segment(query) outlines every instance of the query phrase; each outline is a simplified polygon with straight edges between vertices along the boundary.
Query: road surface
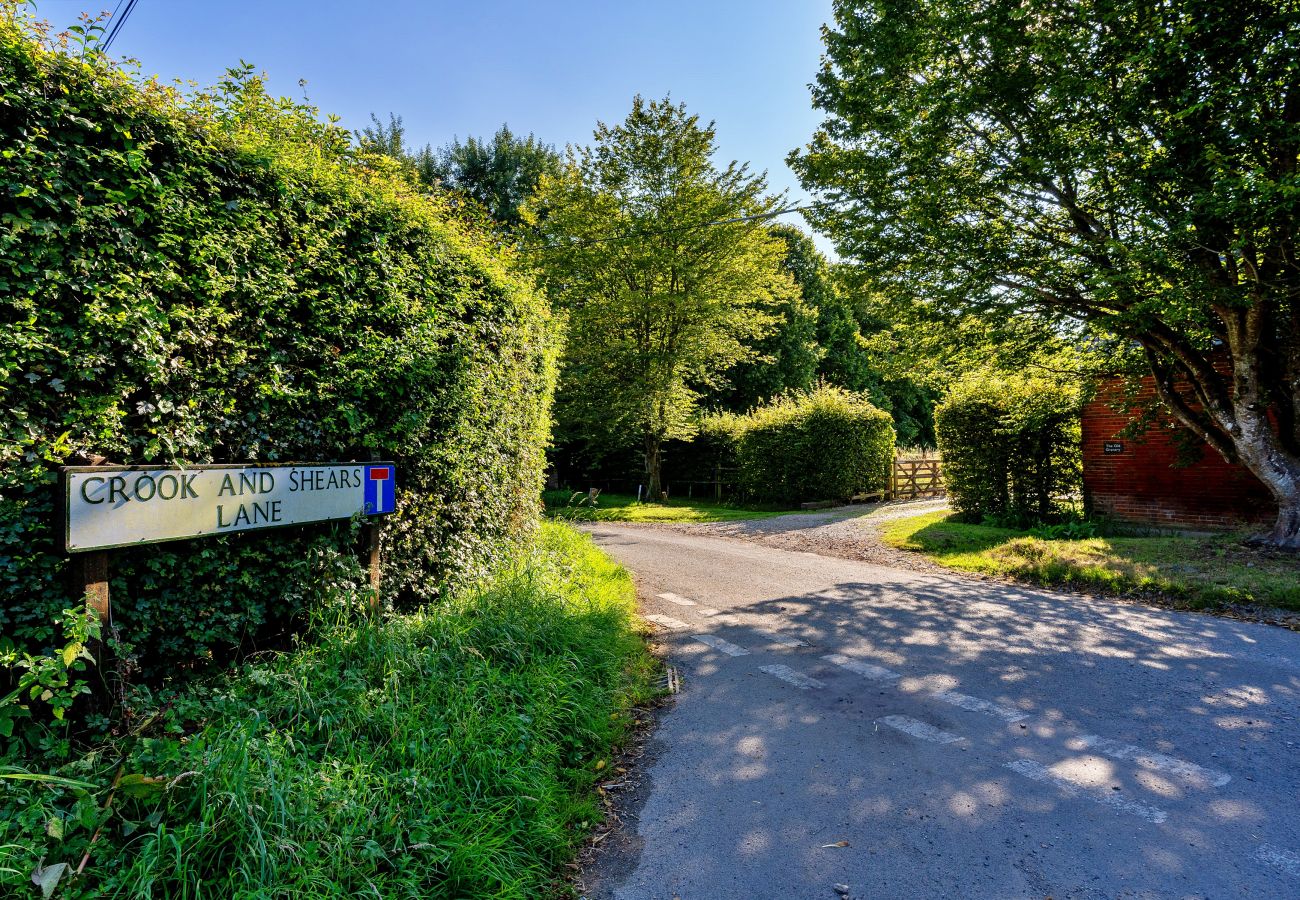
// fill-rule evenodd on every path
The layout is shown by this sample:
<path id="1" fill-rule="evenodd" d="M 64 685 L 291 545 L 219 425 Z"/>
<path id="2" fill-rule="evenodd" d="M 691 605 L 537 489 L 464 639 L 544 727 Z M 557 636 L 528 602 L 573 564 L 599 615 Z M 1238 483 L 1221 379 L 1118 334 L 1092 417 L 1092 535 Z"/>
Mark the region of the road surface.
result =
<path id="1" fill-rule="evenodd" d="M 1300 897 L 1300 634 L 1268 626 L 874 565 L 742 541 L 651 527 L 601 523 L 587 526 L 597 542 L 635 573 L 645 616 L 656 623 L 683 687 L 649 744 L 639 807 L 625 811 L 625 833 L 583 875 L 590 898 L 723 898 L 1030 897 L 1077 898 Z"/>

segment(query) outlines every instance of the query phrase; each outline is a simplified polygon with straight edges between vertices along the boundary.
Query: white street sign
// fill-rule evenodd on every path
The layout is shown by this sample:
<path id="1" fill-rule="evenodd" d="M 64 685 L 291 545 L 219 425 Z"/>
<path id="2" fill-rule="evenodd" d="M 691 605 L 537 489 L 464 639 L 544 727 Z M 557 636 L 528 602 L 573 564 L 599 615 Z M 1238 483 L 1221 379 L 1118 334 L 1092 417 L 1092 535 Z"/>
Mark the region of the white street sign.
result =
<path id="1" fill-rule="evenodd" d="M 76 552 L 339 519 L 392 512 L 395 506 L 395 466 L 391 462 L 272 465 L 218 465 L 183 467 L 65 467 L 66 551 Z"/>

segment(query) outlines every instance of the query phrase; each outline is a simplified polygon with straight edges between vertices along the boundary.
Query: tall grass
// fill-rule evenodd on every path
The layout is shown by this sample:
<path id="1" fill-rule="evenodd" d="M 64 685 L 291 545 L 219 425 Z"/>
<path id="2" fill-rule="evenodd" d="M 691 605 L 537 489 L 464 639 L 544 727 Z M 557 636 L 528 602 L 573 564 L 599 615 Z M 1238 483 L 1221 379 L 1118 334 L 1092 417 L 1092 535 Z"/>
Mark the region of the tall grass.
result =
<path id="1" fill-rule="evenodd" d="M 137 741 L 127 768 L 152 777 L 190 774 L 154 791 L 119 792 L 119 811 L 99 841 L 86 874 L 72 882 L 70 895 L 150 897 L 527 897 L 557 891 L 556 872 L 600 813 L 591 788 L 605 757 L 627 729 L 629 707 L 650 697 L 653 662 L 632 625 L 634 593 L 629 577 L 580 534 L 559 524 L 545 524 L 535 552 L 484 590 L 417 613 L 379 622 L 342 620 L 318 625 L 312 641 L 296 650 L 267 657 L 204 690 L 194 689 L 178 700 L 169 715 L 176 734 Z M 76 862 L 88 839 L 88 828 L 71 837 L 45 838 L 22 853 L 0 849 L 0 870 L 12 869 L 25 881 L 39 856 Z M 45 784 L 16 787 L 54 814 L 71 805 L 73 794 Z M 0 846 L 34 841 L 30 820 L 26 835 L 0 823 Z"/>

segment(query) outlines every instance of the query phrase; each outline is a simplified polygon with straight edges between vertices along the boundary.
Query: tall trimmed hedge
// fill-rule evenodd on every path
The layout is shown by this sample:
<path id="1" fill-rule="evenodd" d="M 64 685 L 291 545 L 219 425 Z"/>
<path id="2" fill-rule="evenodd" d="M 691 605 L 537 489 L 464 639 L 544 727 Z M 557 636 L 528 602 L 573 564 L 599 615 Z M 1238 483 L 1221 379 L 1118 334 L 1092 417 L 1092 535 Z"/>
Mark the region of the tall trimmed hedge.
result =
<path id="1" fill-rule="evenodd" d="M 1080 395 L 1077 386 L 1044 376 L 974 373 L 955 383 L 936 409 L 936 430 L 942 458 L 945 484 L 953 506 L 968 519 L 977 520 L 989 516 L 1011 525 L 1025 525 L 1055 519 L 1072 501 L 1080 488 Z"/>
<path id="2" fill-rule="evenodd" d="M 117 463 L 368 459 L 372 451 L 398 464 L 398 512 L 387 521 L 383 579 L 385 593 L 396 602 L 428 601 L 457 580 L 484 573 L 530 525 L 535 514 L 553 381 L 554 340 L 545 305 L 490 243 L 437 199 L 419 194 L 388 162 L 354 152 L 348 134 L 307 106 L 270 98 L 249 69 L 235 70 L 212 93 L 188 95 L 128 76 L 92 56 L 85 63 L 8 23 L 0 23 L 0 155 L 3 159 L 0 247 L 0 633 L 31 650 L 52 643 L 54 614 L 79 601 L 66 584 L 67 560 L 54 550 L 56 466 L 98 456 Z M 167 544 L 112 553 L 113 624 L 155 671 L 203 660 L 273 635 L 338 578 L 358 577 L 356 535 L 347 523 Z"/>
<path id="3" fill-rule="evenodd" d="M 835 387 L 822 387 L 810 392 L 784 396 L 743 416 L 719 418 L 710 431 L 733 434 L 741 490 L 752 500 L 789 503 L 813 500 L 847 500 L 856 493 L 879 490 L 884 486 L 896 439 L 891 416 L 861 396 Z"/>

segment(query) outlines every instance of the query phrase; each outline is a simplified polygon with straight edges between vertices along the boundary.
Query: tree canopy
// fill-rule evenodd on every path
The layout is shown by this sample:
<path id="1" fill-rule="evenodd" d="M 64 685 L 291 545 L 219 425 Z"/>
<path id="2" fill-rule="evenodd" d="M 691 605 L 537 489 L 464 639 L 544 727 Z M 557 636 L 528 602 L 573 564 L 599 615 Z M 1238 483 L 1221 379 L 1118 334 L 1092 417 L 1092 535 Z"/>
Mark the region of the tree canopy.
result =
<path id="1" fill-rule="evenodd" d="M 470 137 L 463 142 L 456 138 L 438 150 L 437 157 L 438 171 L 445 185 L 472 198 L 484 206 L 495 221 L 512 228 L 521 224 L 520 208 L 536 189 L 543 175 L 557 175 L 560 169 L 560 157 L 553 146 L 543 143 L 531 133 L 524 137 L 516 136 L 504 123 L 490 139 Z"/>
<path id="2" fill-rule="evenodd" d="M 364 148 L 396 159 L 423 184 L 456 192 L 477 202 L 497 224 L 514 229 L 521 223 L 519 208 L 534 192 L 542 175 L 559 173 L 560 157 L 554 147 L 544 143 L 531 134 L 520 138 L 504 123 L 490 139 L 471 137 L 462 142 L 458 137 L 435 150 L 430 144 L 420 147 L 408 146 L 403 118 L 390 113 L 387 124 L 372 113 L 372 124 L 356 133 L 357 138 Z"/>
<path id="3" fill-rule="evenodd" d="M 626 120 L 616 125 L 597 124 L 592 146 L 571 149 L 559 174 L 543 174 L 535 197 L 524 209 L 524 221 L 536 229 L 540 243 L 521 249 L 536 260 L 541 278 L 554 303 L 568 314 L 569 329 L 556 417 L 561 436 L 576 435 L 614 450 L 640 444 L 652 496 L 661 484 L 661 450 L 664 440 L 692 436 L 701 392 L 719 386 L 730 367 L 754 354 L 750 345 L 772 330 L 770 309 L 798 298 L 791 276 L 781 268 L 786 246 L 757 219 L 778 209 L 779 199 L 768 194 L 765 178 L 734 162 L 721 169 L 714 165 L 715 129 L 670 100 L 646 101 L 638 95 Z"/>
<path id="4" fill-rule="evenodd" d="M 1268 0 L 1247 7 L 1218 0 L 1181 0 L 1160 5 L 1118 0 L 968 4 L 959 0 L 839 0 L 813 96 L 828 117 L 807 147 L 790 158 L 805 185 L 828 201 L 810 216 L 887 296 L 915 298 L 936 307 L 998 319 L 1033 311 L 1051 321 L 1081 323 L 1139 346 L 1164 401 L 1184 424 L 1226 456 L 1241 461 L 1273 491 L 1281 510 L 1272 541 L 1300 548 L 1300 274 L 1295 266 L 1300 200 L 1300 28 L 1294 3 Z"/>
<path id="5" fill-rule="evenodd" d="M 818 303 L 825 290 L 825 260 L 805 233 L 794 226 L 779 224 L 770 227 L 769 233 L 785 243 L 785 251 L 781 266 L 792 278 L 798 290 L 794 293 L 775 296 L 766 312 L 773 317 L 773 329 L 751 344 L 754 355 L 737 364 L 727 373 L 726 382 L 716 393 L 713 404 L 732 411 L 744 412 L 791 391 L 808 391 L 814 384 L 824 351 L 818 345 Z"/>
<path id="6" fill-rule="evenodd" d="M 433 186 L 439 183 L 443 176 L 438 157 L 431 144 L 427 144 L 423 147 L 412 147 L 407 144 L 406 128 L 402 117 L 390 112 L 387 124 L 372 112 L 370 124 L 354 134 L 361 147 L 367 151 L 384 155 L 396 160 L 404 166 L 418 181 L 427 186 Z"/>

